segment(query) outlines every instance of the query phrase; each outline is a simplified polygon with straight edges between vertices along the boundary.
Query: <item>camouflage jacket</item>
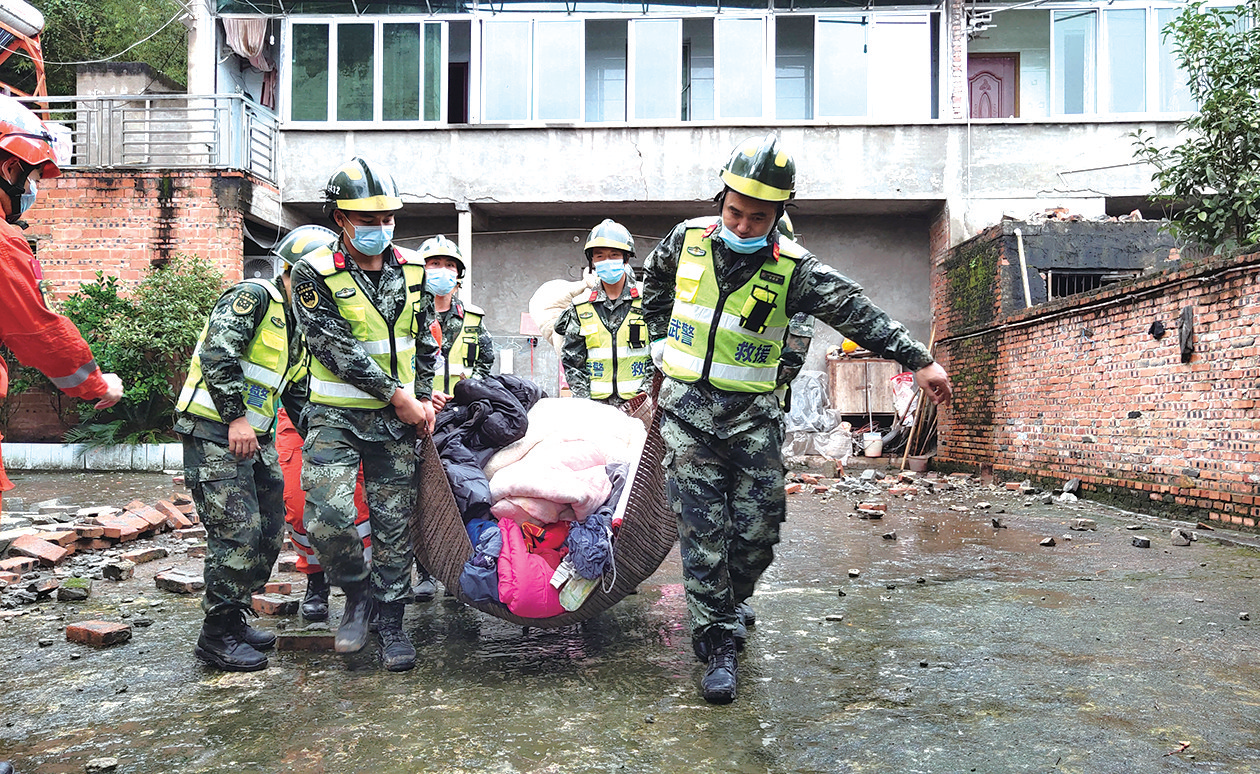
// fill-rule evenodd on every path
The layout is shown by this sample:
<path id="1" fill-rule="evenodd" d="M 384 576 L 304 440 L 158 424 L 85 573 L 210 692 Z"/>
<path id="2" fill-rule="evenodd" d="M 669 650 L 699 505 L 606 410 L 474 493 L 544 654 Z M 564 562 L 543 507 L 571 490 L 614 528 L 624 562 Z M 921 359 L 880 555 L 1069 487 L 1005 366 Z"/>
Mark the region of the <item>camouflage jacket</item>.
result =
<path id="1" fill-rule="evenodd" d="M 561 356 L 565 378 L 574 397 L 588 398 L 590 394 L 590 377 L 586 367 L 587 359 L 587 346 L 585 337 L 580 333 L 580 323 L 574 304 L 585 302 L 591 297 L 587 292 L 566 309 L 557 321 L 554 329 L 565 332 Z M 619 298 L 609 299 L 602 283 L 597 284 L 594 309 L 609 331 L 617 332 L 629 313 L 632 299 L 629 289 L 636 281 L 628 267 L 626 283 Z M 649 363 L 645 376 L 645 385 L 651 384 L 655 368 Z"/>
<path id="2" fill-rule="evenodd" d="M 271 299 L 265 289 L 252 282 L 241 282 L 226 291 L 215 304 L 209 316 L 205 337 L 201 344 L 199 356 L 206 390 L 223 422 L 219 423 L 183 412 L 177 412 L 174 430 L 215 442 L 227 443 L 227 425 L 234 420 L 245 416 L 244 398 L 246 386 L 240 360 L 265 318 Z M 296 365 L 304 355 L 302 341 L 297 332 L 292 308 L 286 303 L 284 324 L 289 330 L 289 367 Z M 277 286 L 284 293 L 283 283 L 277 282 Z"/>
<path id="3" fill-rule="evenodd" d="M 462 328 L 464 317 L 464 305 L 453 298 L 451 308 L 444 312 L 437 312 L 437 317 L 440 323 L 442 332 L 442 341 L 441 350 L 443 357 L 447 357 Z M 480 378 L 490 375 L 495 359 L 492 339 L 488 333 L 483 316 L 478 337 L 478 356 L 473 368 L 473 376 Z"/>
<path id="4" fill-rule="evenodd" d="M 317 359 L 346 382 L 381 400 L 389 401 L 401 385 L 396 378 L 381 369 L 352 334 L 348 322 L 340 315 L 332 293 L 323 277 L 304 260 L 299 260 L 292 269 L 293 307 L 299 328 L 312 358 Z M 319 424 L 349 430 L 362 440 L 377 441 L 402 438 L 412 428 L 398 419 L 391 405 L 379 410 L 345 408 L 308 403 L 302 415 L 303 425 Z M 406 297 L 405 277 L 390 248 L 387 252 L 378 283 L 374 281 L 352 260 L 347 261 L 347 269 L 365 296 L 386 319 L 395 319 Z M 432 294 L 425 290 L 423 307 L 416 310 L 416 347 L 414 389 L 417 399 L 426 400 L 431 397 L 435 357 L 439 347 L 429 327 L 435 316 Z"/>
<path id="5" fill-rule="evenodd" d="M 910 370 L 917 370 L 934 362 L 924 345 L 912 338 L 906 329 L 870 301 L 859 285 L 808 253 L 798 263 L 786 292 L 786 311 L 790 316 L 805 311 L 873 352 L 898 362 Z M 725 438 L 779 418 L 779 402 L 773 393 L 736 393 L 716 389 L 706 382 L 684 383 L 666 378 L 660 392 L 660 405 L 667 411 L 701 431 Z M 678 224 L 645 259 L 644 314 L 652 341 L 666 338 L 675 292 L 675 278 L 686 232 L 685 224 Z M 764 262 L 770 247 L 746 256 L 731 251 L 715 236 L 713 258 L 718 284 L 724 293 L 745 285 Z"/>

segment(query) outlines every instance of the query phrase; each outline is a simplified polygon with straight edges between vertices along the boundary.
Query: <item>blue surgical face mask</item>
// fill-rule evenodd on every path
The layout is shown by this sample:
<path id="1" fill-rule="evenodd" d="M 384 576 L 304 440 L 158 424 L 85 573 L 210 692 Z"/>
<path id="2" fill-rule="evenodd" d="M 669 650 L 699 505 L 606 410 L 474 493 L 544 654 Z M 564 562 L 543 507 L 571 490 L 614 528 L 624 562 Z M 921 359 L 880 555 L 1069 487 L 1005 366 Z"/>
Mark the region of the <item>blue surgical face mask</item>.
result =
<path id="1" fill-rule="evenodd" d="M 743 239 L 737 236 L 723 224 L 717 236 L 734 252 L 742 254 L 753 254 L 768 244 L 768 235 Z"/>
<path id="2" fill-rule="evenodd" d="M 456 270 L 448 268 L 435 268 L 426 270 L 426 288 L 436 296 L 444 296 L 452 293 L 457 283 Z"/>
<path id="3" fill-rule="evenodd" d="M 37 196 L 37 186 L 33 179 L 28 179 L 25 192 L 19 197 L 18 208 L 18 215 L 22 214 L 30 208 L 35 203 Z"/>
<path id="4" fill-rule="evenodd" d="M 623 260 L 616 259 L 600 261 L 594 264 L 594 270 L 598 278 L 603 282 L 610 285 L 614 285 L 622 279 L 625 273 L 625 263 Z"/>
<path id="5" fill-rule="evenodd" d="M 378 226 L 366 226 L 362 225 L 356 226 L 354 235 L 349 237 L 350 243 L 365 256 L 374 256 L 382 254 L 392 241 L 394 230 L 394 224 Z"/>

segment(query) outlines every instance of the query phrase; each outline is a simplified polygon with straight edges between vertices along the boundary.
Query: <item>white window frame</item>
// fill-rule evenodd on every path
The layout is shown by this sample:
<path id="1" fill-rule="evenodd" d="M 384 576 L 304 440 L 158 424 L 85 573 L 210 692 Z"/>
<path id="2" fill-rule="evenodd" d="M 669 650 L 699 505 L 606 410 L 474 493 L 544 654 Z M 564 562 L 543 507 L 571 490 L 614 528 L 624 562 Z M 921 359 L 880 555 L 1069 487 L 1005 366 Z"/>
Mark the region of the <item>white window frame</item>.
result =
<path id="1" fill-rule="evenodd" d="M 449 86 L 445 65 L 449 52 L 449 27 L 445 18 L 411 15 L 362 17 L 330 16 L 313 16 L 286 17 L 282 33 L 280 97 L 282 104 L 281 119 L 284 129 L 316 128 L 349 131 L 368 127 L 408 129 L 430 128 L 447 125 L 445 107 L 447 103 Z M 419 28 L 421 54 L 418 60 L 420 92 L 420 119 L 413 121 L 383 120 L 383 24 L 413 24 Z M 373 119 L 360 121 L 341 121 L 336 119 L 337 97 L 337 77 L 336 66 L 338 51 L 337 27 L 342 24 L 353 25 L 371 24 L 373 29 Z M 329 33 L 328 63 L 328 119 L 324 121 L 292 121 L 292 65 L 293 28 L 298 25 L 326 26 Z M 437 120 L 424 120 L 425 55 L 425 23 L 441 23 L 439 75 L 439 107 Z"/>

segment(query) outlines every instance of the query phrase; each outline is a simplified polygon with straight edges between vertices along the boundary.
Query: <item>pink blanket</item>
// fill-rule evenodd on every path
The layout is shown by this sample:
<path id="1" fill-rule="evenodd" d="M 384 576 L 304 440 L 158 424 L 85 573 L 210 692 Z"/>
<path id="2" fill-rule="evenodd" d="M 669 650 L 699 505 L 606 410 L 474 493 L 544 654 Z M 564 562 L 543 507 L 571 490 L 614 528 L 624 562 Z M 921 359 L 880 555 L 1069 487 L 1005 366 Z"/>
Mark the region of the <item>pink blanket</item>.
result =
<path id="1" fill-rule="evenodd" d="M 546 524 L 562 520 L 582 521 L 607 500 L 612 488 L 605 470 L 606 457 L 594 443 L 583 440 L 548 439 L 533 447 L 523 458 L 499 470 L 490 480 L 491 494 L 494 502 L 492 513 L 495 517 Z"/>

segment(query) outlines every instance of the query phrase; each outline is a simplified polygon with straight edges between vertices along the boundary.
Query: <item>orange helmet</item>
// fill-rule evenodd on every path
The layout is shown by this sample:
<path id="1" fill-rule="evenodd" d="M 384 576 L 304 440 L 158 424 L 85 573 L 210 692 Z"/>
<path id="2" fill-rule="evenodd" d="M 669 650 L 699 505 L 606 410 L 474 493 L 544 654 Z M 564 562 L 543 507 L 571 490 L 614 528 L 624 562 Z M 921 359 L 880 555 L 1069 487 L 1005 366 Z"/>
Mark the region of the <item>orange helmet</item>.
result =
<path id="1" fill-rule="evenodd" d="M 47 179 L 59 176 L 60 172 L 52 145 L 53 138 L 36 115 L 17 100 L 6 95 L 0 95 L 0 150 L 8 153 L 32 167 L 41 168 L 41 177 Z"/>

